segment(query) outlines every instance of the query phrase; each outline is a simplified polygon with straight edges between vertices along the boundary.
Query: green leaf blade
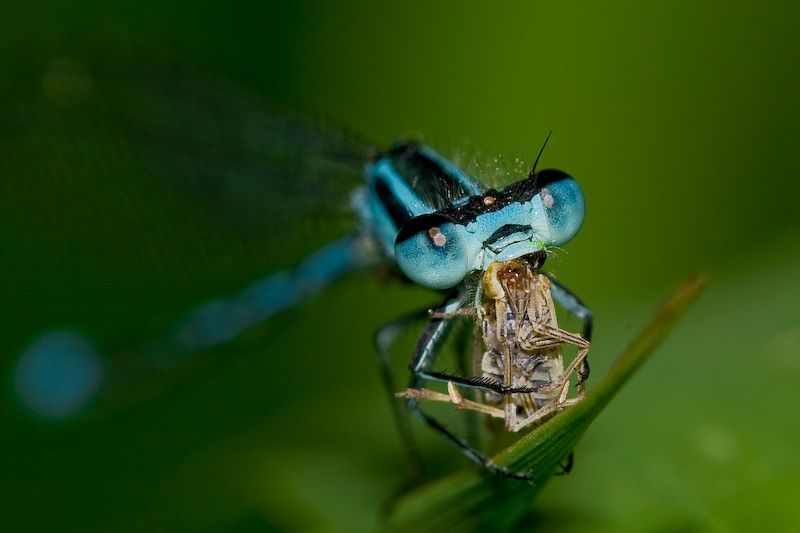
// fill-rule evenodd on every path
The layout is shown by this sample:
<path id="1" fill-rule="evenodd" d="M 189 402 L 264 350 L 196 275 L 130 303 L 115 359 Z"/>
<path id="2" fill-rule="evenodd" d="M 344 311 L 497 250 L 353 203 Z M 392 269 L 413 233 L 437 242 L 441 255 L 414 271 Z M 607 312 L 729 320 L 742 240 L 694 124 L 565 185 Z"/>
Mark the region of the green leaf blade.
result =
<path id="1" fill-rule="evenodd" d="M 593 421 L 659 345 L 705 286 L 705 279 L 699 275 L 693 275 L 664 303 L 618 358 L 605 378 L 580 402 L 529 433 L 494 458 L 497 463 L 514 471 L 529 471 L 534 477 L 534 483 L 528 484 L 479 470 L 464 471 L 430 483 L 407 494 L 398 502 L 386 524 L 387 531 L 413 531 L 417 533 L 425 531 L 476 531 L 487 530 L 500 531 L 510 529 L 527 509 L 538 491 L 559 467 L 559 463 L 570 454 Z"/>

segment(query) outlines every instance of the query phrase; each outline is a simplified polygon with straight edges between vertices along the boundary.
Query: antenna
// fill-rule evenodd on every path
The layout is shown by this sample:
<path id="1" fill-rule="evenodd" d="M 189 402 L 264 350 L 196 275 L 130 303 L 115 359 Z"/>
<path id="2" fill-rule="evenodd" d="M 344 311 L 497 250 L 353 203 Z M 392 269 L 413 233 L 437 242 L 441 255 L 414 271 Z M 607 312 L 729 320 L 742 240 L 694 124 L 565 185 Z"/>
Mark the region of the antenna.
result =
<path id="1" fill-rule="evenodd" d="M 535 173 L 536 167 L 541 156 L 546 146 L 549 139 L 553 132 L 553 130 L 551 129 L 534 163 L 533 168 L 530 173 L 528 177 L 530 179 L 535 179 Z"/>

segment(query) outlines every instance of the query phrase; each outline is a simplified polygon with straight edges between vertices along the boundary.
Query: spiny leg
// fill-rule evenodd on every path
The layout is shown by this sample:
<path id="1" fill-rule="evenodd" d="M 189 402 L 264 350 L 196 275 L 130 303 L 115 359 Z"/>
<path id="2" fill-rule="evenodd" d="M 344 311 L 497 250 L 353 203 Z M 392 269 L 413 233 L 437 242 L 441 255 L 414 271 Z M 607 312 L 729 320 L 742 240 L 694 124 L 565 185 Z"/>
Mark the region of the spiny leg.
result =
<path id="1" fill-rule="evenodd" d="M 582 335 L 585 340 L 590 342 L 593 328 L 593 314 L 589 308 L 570 290 L 550 275 L 545 273 L 545 275 L 551 282 L 551 294 L 553 298 L 563 306 L 571 313 L 582 321 L 584 326 Z M 578 371 L 580 382 L 584 382 L 588 379 L 590 371 L 588 359 L 584 359 L 582 364 Z"/>
<path id="2" fill-rule="evenodd" d="M 429 372 L 430 367 L 440 352 L 449 332 L 452 320 L 457 316 L 454 311 L 462 306 L 466 298 L 462 295 L 458 295 L 446 302 L 433 316 L 423 332 L 412 357 L 410 367 L 412 373 L 408 389 L 397 396 L 407 397 L 407 407 L 412 414 L 432 428 L 439 432 L 443 437 L 457 447 L 465 456 L 492 472 L 516 479 L 529 481 L 533 479 L 530 474 L 522 472 L 513 472 L 496 464 L 474 447 L 445 428 L 438 422 L 419 407 L 418 399 L 413 391 L 425 390 L 420 387 L 421 382 L 428 379 L 433 379 L 439 381 L 449 381 Z"/>
<path id="3" fill-rule="evenodd" d="M 396 388 L 392 366 L 391 348 L 405 330 L 429 316 L 429 310 L 425 309 L 391 321 L 380 327 L 376 333 L 374 340 L 381 378 L 388 396 L 393 418 L 409 463 L 410 471 L 409 477 L 412 484 L 416 484 L 422 480 L 422 459 L 410 428 L 408 413 L 399 406 L 394 396 Z"/>
<path id="4" fill-rule="evenodd" d="M 515 409 L 509 413 L 503 409 L 470 400 L 462 397 L 454 383 L 450 382 L 448 386 L 448 395 L 425 388 L 417 389 L 410 388 L 403 392 L 395 394 L 397 396 L 416 401 L 434 401 L 454 404 L 458 410 L 470 410 L 487 414 L 495 418 L 506 419 L 509 431 L 516 432 L 544 418 L 549 415 L 577 402 L 579 398 L 567 400 L 567 395 L 569 391 L 569 384 L 565 382 L 558 397 L 533 412 L 523 420 L 518 421 Z"/>
<path id="5" fill-rule="evenodd" d="M 559 342 L 562 345 L 573 345 L 578 347 L 578 352 L 575 357 L 559 378 L 550 384 L 536 391 L 544 393 L 560 389 L 569 379 L 572 374 L 580 365 L 580 370 L 577 371 L 578 379 L 578 386 L 582 393 L 585 386 L 585 381 L 588 377 L 588 369 L 585 364 L 586 357 L 590 347 L 590 343 L 579 335 L 566 331 L 562 329 L 543 324 L 531 323 L 531 328 L 541 336 L 534 339 L 528 343 L 532 347 L 550 346 L 554 340 Z"/>
<path id="6" fill-rule="evenodd" d="M 590 342 L 593 328 L 593 314 L 583 302 L 571 291 L 561 283 L 549 274 L 543 273 L 551 282 L 551 294 L 554 300 L 561 304 L 571 313 L 583 322 L 584 327 L 582 336 L 585 340 Z"/>
<path id="7" fill-rule="evenodd" d="M 448 394 L 441 393 L 427 388 L 409 388 L 402 392 L 396 393 L 395 396 L 410 399 L 414 399 L 420 401 L 434 401 L 454 404 L 458 410 L 470 410 L 484 413 L 496 418 L 504 418 L 504 410 L 465 398 L 460 394 L 453 381 L 447 383 Z"/>
<path id="8" fill-rule="evenodd" d="M 430 369 L 442 345 L 446 339 L 453 319 L 467 314 L 459 311 L 467 299 L 465 295 L 459 294 L 446 300 L 443 306 L 430 314 L 431 318 L 429 323 L 423 332 L 412 357 L 409 367 L 413 376 L 426 380 L 448 383 L 449 381 L 471 388 L 503 394 L 510 391 L 515 392 L 533 392 L 535 389 L 515 389 L 507 387 L 500 383 L 482 378 L 469 377 L 431 371 Z M 409 388 L 418 388 L 410 385 Z"/>
<path id="9" fill-rule="evenodd" d="M 526 389 L 515 389 L 504 386 L 506 396 L 515 393 L 545 393 L 561 389 L 558 397 L 531 413 L 521 421 L 517 421 L 516 408 L 509 401 L 505 410 L 463 398 L 456 388 L 454 380 L 448 381 L 448 395 L 428 389 L 411 386 L 405 391 L 396 395 L 414 400 L 446 402 L 453 403 L 460 410 L 469 410 L 481 412 L 496 418 L 505 418 L 508 429 L 515 432 L 565 407 L 576 404 L 582 399 L 585 388 L 585 379 L 578 370 L 578 378 L 579 396 L 572 399 L 567 399 L 569 388 L 569 377 L 585 360 L 590 344 L 579 336 L 563 330 L 544 325 L 535 324 L 533 329 L 543 336 L 530 344 L 535 345 L 554 346 L 572 344 L 579 346 L 578 354 L 559 379 L 548 385 L 534 390 Z"/>
<path id="10" fill-rule="evenodd" d="M 533 481 L 533 475 L 523 472 L 513 472 L 506 468 L 498 465 L 486 456 L 439 424 L 436 420 L 428 415 L 420 409 L 415 398 L 410 398 L 407 404 L 410 411 L 418 418 L 437 431 L 460 450 L 467 457 L 484 468 L 494 473 L 499 474 L 515 479 L 529 481 Z"/>
<path id="11" fill-rule="evenodd" d="M 567 381 L 563 386 L 559 396 L 535 411 L 526 418 L 517 422 L 516 411 L 513 412 L 509 420 L 507 420 L 507 426 L 510 431 L 516 432 L 534 423 L 539 421 L 553 413 L 559 412 L 565 407 L 572 404 L 573 400 L 568 400 L 566 398 L 569 391 L 569 384 Z M 577 397 L 575 400 L 579 400 Z"/>

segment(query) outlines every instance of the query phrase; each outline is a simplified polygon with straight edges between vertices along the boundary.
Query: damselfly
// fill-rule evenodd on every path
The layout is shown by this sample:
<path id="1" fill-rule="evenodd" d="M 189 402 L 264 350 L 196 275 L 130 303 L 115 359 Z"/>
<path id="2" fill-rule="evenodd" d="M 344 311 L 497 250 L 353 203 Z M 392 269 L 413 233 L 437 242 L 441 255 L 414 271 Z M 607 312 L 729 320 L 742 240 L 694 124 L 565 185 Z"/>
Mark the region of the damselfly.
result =
<path id="1" fill-rule="evenodd" d="M 305 191 L 339 190 L 360 173 L 363 182 L 351 189 L 349 203 L 357 219 L 356 230 L 306 257 L 298 266 L 266 277 L 232 298 L 203 304 L 165 333 L 139 348 L 140 359 L 155 368 L 174 366 L 191 355 L 232 340 L 247 329 L 316 292 L 350 270 L 388 264 L 415 283 L 447 293 L 444 304 L 432 314 L 412 356 L 407 405 L 413 413 L 457 445 L 469 457 L 493 471 L 525 480 L 529 476 L 497 467 L 472 444 L 450 432 L 420 408 L 419 399 L 444 399 L 421 392 L 424 381 L 446 382 L 450 390 L 445 402 L 506 419 L 507 428 L 517 431 L 578 400 L 566 398 L 570 375 L 577 370 L 580 393 L 588 372 L 586 358 L 592 315 L 580 301 L 552 278 L 538 273 L 549 250 L 568 242 L 580 228 L 585 212 L 583 195 L 574 178 L 557 170 L 530 171 L 529 175 L 501 189 L 488 189 L 428 146 L 402 140 L 386 151 L 373 150 L 341 134 L 334 135 L 315 124 L 264 112 L 255 101 L 188 73 L 171 62 L 145 70 L 135 61 L 116 66 L 113 74 L 96 73 L 79 61 L 61 61 L 50 66 L 40 81 L 41 94 L 14 107 L 4 116 L 10 135 L 29 135 L 55 107 L 58 123 L 87 135 L 102 136 L 110 124 L 123 133 L 137 161 L 217 202 L 243 182 L 247 185 L 233 207 L 245 220 L 256 219 L 259 202 L 277 210 Z M 53 331 L 36 340 L 21 355 L 15 369 L 16 392 L 29 408 L 45 416 L 62 417 L 78 411 L 103 389 L 106 367 L 89 342 L 69 332 Z M 436 370 L 434 365 L 454 323 L 467 316 L 477 317 L 477 343 L 482 345 L 478 372 L 453 374 Z M 395 392 L 387 361 L 389 348 L 407 319 L 383 327 L 378 336 L 378 349 L 387 383 Z M 553 298 L 584 321 L 583 336 L 566 333 L 555 321 Z M 565 371 L 560 351 L 562 344 L 574 344 L 580 351 Z M 476 392 L 473 399 L 462 398 L 459 388 Z M 91 124 L 100 115 L 101 127 Z M 227 164 L 246 171 L 232 172 Z"/>
<path id="2" fill-rule="evenodd" d="M 420 409 L 419 400 L 453 402 L 458 408 L 477 411 L 505 419 L 507 429 L 517 431 L 539 421 L 580 399 L 567 399 L 570 375 L 577 369 L 580 394 L 588 374 L 587 355 L 591 330 L 591 312 L 571 293 L 555 282 L 554 297 L 584 321 L 583 337 L 558 328 L 549 279 L 537 272 L 546 258 L 548 248 L 565 243 L 576 234 L 582 223 L 585 209 L 583 195 L 574 179 L 559 170 L 546 170 L 536 173 L 536 163 L 528 176 L 499 190 L 486 190 L 470 179 L 469 185 L 447 186 L 445 207 L 399 221 L 394 249 L 398 265 L 407 276 L 421 285 L 442 289 L 458 286 L 431 319 L 418 344 L 410 365 L 412 375 L 409 388 L 402 394 L 412 412 L 459 447 L 466 455 L 492 471 L 527 480 L 526 473 L 508 472 Z M 478 349 L 472 376 L 434 371 L 434 365 L 454 320 L 466 314 L 476 314 L 482 349 Z M 578 353 L 565 372 L 561 352 L 564 343 L 578 346 Z M 425 381 L 447 382 L 448 395 L 418 387 Z M 458 391 L 459 386 L 481 393 L 485 401 L 465 400 Z M 444 165 L 431 175 L 436 182 L 448 183 L 450 170 Z M 379 352 L 385 353 L 392 336 L 379 343 Z M 420 167 L 410 174 L 415 178 L 422 175 Z M 502 403 L 502 409 L 495 407 L 491 403 Z M 395 179 L 405 177 L 398 171 Z M 418 188 L 418 181 L 409 181 Z"/>

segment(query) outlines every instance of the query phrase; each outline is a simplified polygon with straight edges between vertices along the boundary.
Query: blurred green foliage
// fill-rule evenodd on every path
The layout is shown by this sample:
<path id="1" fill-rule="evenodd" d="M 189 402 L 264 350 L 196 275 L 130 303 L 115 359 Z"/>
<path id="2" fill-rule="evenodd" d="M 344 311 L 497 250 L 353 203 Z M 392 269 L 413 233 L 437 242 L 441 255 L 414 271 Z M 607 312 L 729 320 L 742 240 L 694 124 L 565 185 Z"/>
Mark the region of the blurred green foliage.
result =
<path id="1" fill-rule="evenodd" d="M 202 67 L 281 106 L 324 115 L 384 145 L 397 135 L 423 132 L 425 141 L 443 152 L 474 146 L 479 158 L 534 158 L 549 129 L 556 129 L 540 164 L 573 173 L 587 195 L 588 213 L 582 233 L 547 265 L 593 309 L 596 318 L 592 352 L 593 376 L 601 376 L 659 300 L 690 271 L 704 269 L 712 279 L 707 291 L 657 353 L 590 429 L 576 451 L 575 469 L 545 486 L 525 523 L 531 530 L 790 530 L 799 526 L 800 465 L 797 380 L 800 375 L 800 229 L 798 157 L 800 113 L 796 6 L 779 2 L 541 3 L 498 7 L 474 1 L 451 6 L 346 2 L 247 3 L 243 2 L 109 3 L 85 0 L 67 3 L 5 2 L 0 10 L 0 97 L 26 64 L 33 73 L 100 36 L 113 35 L 124 45 L 150 40 L 180 50 Z M 354 274 L 303 306 L 283 313 L 229 347 L 217 350 L 137 406 L 62 425 L 39 424 L 22 415 L 8 391 L 2 401 L 0 528 L 5 531 L 278 531 L 298 529 L 349 531 L 378 529 L 380 510 L 401 484 L 405 467 L 373 361 L 371 334 L 383 321 L 436 302 L 436 294 Z M 104 344 L 146 337 L 198 302 L 236 290 L 266 272 L 300 259 L 302 246 L 231 237 L 197 206 L 178 204 L 144 179 L 94 183 L 93 174 L 54 184 L 16 173 L 0 162 L 0 264 L 3 268 L 0 356 L 7 377 L 15 356 L 38 334 L 52 327 L 77 327 Z M 419 433 L 434 474 L 465 465 L 456 452 L 423 431 Z M 87 150 L 87 162 L 103 155 Z"/>

